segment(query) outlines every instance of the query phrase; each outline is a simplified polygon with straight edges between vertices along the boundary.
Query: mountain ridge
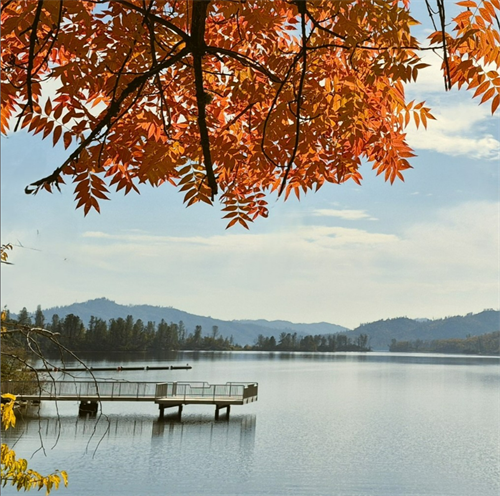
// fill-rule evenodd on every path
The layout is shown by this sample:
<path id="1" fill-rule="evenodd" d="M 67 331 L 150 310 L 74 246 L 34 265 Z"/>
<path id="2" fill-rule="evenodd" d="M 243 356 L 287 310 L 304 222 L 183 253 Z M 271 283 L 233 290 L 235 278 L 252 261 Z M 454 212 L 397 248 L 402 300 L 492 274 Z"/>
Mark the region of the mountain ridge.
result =
<path id="1" fill-rule="evenodd" d="M 53 307 L 42 310 L 48 324 L 55 313 L 62 319 L 69 314 L 78 315 L 87 326 L 91 316 L 107 321 L 130 315 L 145 322 L 152 321 L 158 323 L 163 319 L 168 323 L 173 322 L 177 323 L 182 320 L 188 331 L 192 333 L 197 325 L 202 326 L 204 334 L 210 333 L 212 326 L 218 326 L 219 334 L 225 337 L 233 337 L 235 343 L 242 345 L 254 344 L 260 334 L 266 337 L 274 336 L 278 340 L 281 333 L 296 333 L 300 336 L 308 335 L 345 333 L 352 338 L 366 333 L 369 337 L 369 345 L 375 350 L 387 350 L 393 338 L 399 341 L 420 339 L 424 340 L 458 338 L 483 334 L 500 330 L 500 312 L 490 309 L 474 314 L 470 313 L 464 316 L 454 316 L 433 320 L 423 318 L 413 319 L 402 317 L 388 319 L 362 324 L 353 330 L 326 322 L 320 322 L 308 324 L 291 322 L 284 320 L 244 319 L 227 321 L 210 317 L 197 315 L 173 308 L 149 305 L 122 305 L 103 297 L 69 305 Z"/>
<path id="2" fill-rule="evenodd" d="M 489 309 L 475 314 L 470 313 L 464 316 L 452 316 L 434 320 L 427 320 L 421 319 L 415 320 L 402 317 L 377 321 L 360 325 L 349 334 L 355 336 L 366 333 L 369 337 L 369 345 L 375 350 L 387 350 L 393 338 L 399 341 L 408 341 L 419 340 L 428 341 L 457 338 L 462 339 L 472 336 L 476 336 L 500 330 L 500 312 Z"/>
<path id="3" fill-rule="evenodd" d="M 70 314 L 78 315 L 86 326 L 92 316 L 108 321 L 113 318 L 124 317 L 131 314 L 136 320 L 151 321 L 158 323 L 163 319 L 167 322 L 183 322 L 189 332 L 193 332 L 197 325 L 201 325 L 205 334 L 210 331 L 213 326 L 217 326 L 220 334 L 225 337 L 233 336 L 235 342 L 242 345 L 254 343 L 260 333 L 267 338 L 273 335 L 277 338 L 281 332 L 296 332 L 301 335 L 346 332 L 351 331 L 341 326 L 326 323 L 310 324 L 296 324 L 288 321 L 244 320 L 225 320 L 192 314 L 172 307 L 165 307 L 149 305 L 122 305 L 106 298 L 98 298 L 84 302 L 48 308 L 42 310 L 48 323 L 56 313 L 61 319 Z M 277 325 L 272 325 L 274 321 Z"/>

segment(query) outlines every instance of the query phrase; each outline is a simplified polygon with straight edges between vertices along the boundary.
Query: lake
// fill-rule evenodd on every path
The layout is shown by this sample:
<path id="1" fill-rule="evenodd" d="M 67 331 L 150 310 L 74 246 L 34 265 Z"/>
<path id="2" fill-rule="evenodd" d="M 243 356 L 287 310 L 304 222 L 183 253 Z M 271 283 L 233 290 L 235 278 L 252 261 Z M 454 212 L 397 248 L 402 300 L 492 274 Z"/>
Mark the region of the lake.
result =
<path id="1" fill-rule="evenodd" d="M 70 487 L 57 490 L 54 495 L 202 495 L 427 496 L 498 496 L 500 490 L 500 360 L 494 357 L 481 357 L 377 353 L 342 353 L 181 352 L 164 360 L 121 355 L 114 360 L 87 360 L 88 366 L 191 364 L 193 370 L 99 372 L 98 377 L 154 381 L 259 382 L 258 402 L 232 408 L 229 420 L 214 420 L 215 406 L 184 406 L 181 422 L 172 415 L 158 420 L 158 407 L 152 403 L 103 403 L 100 420 L 78 418 L 77 402 L 43 403 L 38 417 L 19 419 L 17 427 L 4 433 L 4 438 L 36 470 L 45 473 L 57 468 L 67 470 Z M 20 494 L 13 488 L 5 487 L 2 494 Z M 88 377 L 83 373 L 75 373 L 82 379 Z"/>

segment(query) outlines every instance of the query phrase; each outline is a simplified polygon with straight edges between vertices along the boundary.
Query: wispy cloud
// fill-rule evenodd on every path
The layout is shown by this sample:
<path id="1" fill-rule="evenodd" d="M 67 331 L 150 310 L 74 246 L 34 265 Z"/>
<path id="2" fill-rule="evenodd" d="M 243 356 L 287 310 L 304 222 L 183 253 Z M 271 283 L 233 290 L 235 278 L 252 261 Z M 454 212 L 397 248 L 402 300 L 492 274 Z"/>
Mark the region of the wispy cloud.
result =
<path id="1" fill-rule="evenodd" d="M 348 220 L 360 220 L 364 219 L 369 220 L 377 220 L 377 219 L 369 215 L 366 211 L 362 210 L 336 209 L 316 209 L 312 212 L 314 216 L 329 217 L 334 217 L 343 219 Z"/>
<path id="2" fill-rule="evenodd" d="M 432 219 L 412 223 L 396 234 L 341 227 L 298 225 L 267 233 L 228 233 L 210 236 L 157 236 L 141 232 L 106 233 L 98 231 L 86 232 L 68 247 L 63 240 L 50 240 L 50 247 L 57 243 L 58 250 L 71 251 L 71 258 L 66 261 L 44 257 L 46 252 L 16 251 L 16 263 L 24 269 L 11 281 L 2 281 L 7 293 L 14 296 L 28 285 L 45 288 L 36 295 L 36 302 L 45 306 L 44 297 L 62 304 L 105 295 L 122 303 L 146 303 L 172 306 L 195 313 L 229 319 L 250 317 L 277 318 L 305 321 L 323 320 L 351 327 L 363 322 L 399 315 L 437 317 L 494 307 L 498 290 L 498 203 L 472 202 L 436 211 Z"/>
<path id="3" fill-rule="evenodd" d="M 310 225 L 308 226 L 299 226 L 291 230 L 266 234 L 256 234 L 248 233 L 234 234 L 230 233 L 205 237 L 193 236 L 162 236 L 133 232 L 112 234 L 98 231 L 83 232 L 82 237 L 96 242 L 86 243 L 87 247 L 96 247 L 103 254 L 108 250 L 117 253 L 129 253 L 133 250 L 140 250 L 143 255 L 155 252 L 159 254 L 163 248 L 186 250 L 193 249 L 210 252 L 215 251 L 219 254 L 224 253 L 228 254 L 232 252 L 237 253 L 258 251 L 265 247 L 268 252 L 272 246 L 287 246 L 297 250 L 306 250 L 308 245 L 313 244 L 324 249 L 350 245 L 370 245 L 393 242 L 397 240 L 397 236 L 390 234 L 369 232 L 365 230 L 351 228 Z"/>

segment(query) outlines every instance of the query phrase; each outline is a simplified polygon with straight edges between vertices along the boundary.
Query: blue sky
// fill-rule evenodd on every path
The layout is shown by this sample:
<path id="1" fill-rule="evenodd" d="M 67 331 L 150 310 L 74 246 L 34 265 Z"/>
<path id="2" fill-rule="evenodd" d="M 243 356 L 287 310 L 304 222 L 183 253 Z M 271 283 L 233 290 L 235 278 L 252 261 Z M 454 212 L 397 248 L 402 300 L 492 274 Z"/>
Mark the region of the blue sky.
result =
<path id="1" fill-rule="evenodd" d="M 499 117 L 491 117 L 488 105 L 479 106 L 466 92 L 444 92 L 442 79 L 430 54 L 425 55 L 434 65 L 421 73 L 420 82 L 407 88 L 409 97 L 427 100 L 438 120 L 430 122 L 428 130 L 409 129 L 409 140 L 418 154 L 404 180 L 389 186 L 366 165 L 362 187 L 352 183 L 329 186 L 298 201 L 271 200 L 270 216 L 253 224 L 248 232 L 238 226 L 227 231 L 218 206 L 197 205 L 185 209 L 181 195 L 168 184 L 158 189 L 142 188 L 142 195 L 114 193 L 110 202 L 102 202 L 100 215 L 92 211 L 85 219 L 82 210 L 76 210 L 71 184 L 60 193 L 25 196 L 23 187 L 53 171 L 68 156 L 61 147 L 52 148 L 50 141 L 21 132 L 1 139 L 2 242 L 16 245 L 10 255 L 11 266 L 3 266 L 1 279 L 2 303 L 13 311 L 68 304 L 104 296 L 123 304 L 149 304 L 174 307 L 193 313 L 225 319 L 262 318 L 309 322 L 326 321 L 352 328 L 364 322 L 399 316 L 437 318 L 499 307 Z"/>

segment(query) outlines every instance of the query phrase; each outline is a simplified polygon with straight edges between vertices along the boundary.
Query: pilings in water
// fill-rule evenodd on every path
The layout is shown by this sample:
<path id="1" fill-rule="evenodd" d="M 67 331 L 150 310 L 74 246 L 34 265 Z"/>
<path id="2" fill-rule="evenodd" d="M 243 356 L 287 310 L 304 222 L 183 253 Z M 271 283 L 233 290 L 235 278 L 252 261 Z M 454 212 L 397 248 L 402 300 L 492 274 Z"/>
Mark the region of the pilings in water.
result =
<path id="1" fill-rule="evenodd" d="M 84 417 L 88 415 L 91 417 L 95 417 L 97 413 L 98 409 L 98 402 L 94 401 L 86 400 L 80 402 L 79 409 L 79 415 L 80 417 Z"/>
<path id="2" fill-rule="evenodd" d="M 181 420 L 183 405 L 182 404 L 178 405 L 167 405 L 159 404 L 159 419 L 163 419 L 164 417 L 164 412 L 165 408 L 178 407 L 178 412 L 177 414 L 178 420 Z"/>
<path id="3" fill-rule="evenodd" d="M 80 381 L 48 380 L 43 382 L 43 388 L 35 381 L 5 381 L 1 383 L 2 393 L 15 394 L 18 401 L 79 401 L 79 414 L 83 416 L 90 415 L 95 416 L 99 409 L 99 404 L 104 401 L 145 402 L 152 402 L 159 405 L 159 413 L 160 419 L 164 417 L 164 408 L 177 407 L 177 417 L 181 419 L 183 405 L 215 405 L 215 420 L 222 416 L 220 410 L 227 409 L 221 418 L 229 419 L 231 405 L 243 405 L 256 401 L 258 397 L 258 383 L 239 383 L 211 384 L 204 382 L 171 382 L 159 383 L 151 381 L 114 381 L 93 379 Z"/>
<path id="4" fill-rule="evenodd" d="M 169 405 L 159 404 L 159 420 L 164 419 L 165 413 L 166 408 L 178 407 L 177 417 L 180 422 L 182 416 L 183 406 L 182 404 L 178 405 Z M 225 419 L 229 421 L 230 413 L 230 405 L 216 405 L 215 416 L 215 420 L 219 420 L 220 416 L 220 410 L 226 409 Z"/>
<path id="5" fill-rule="evenodd" d="M 229 420 L 230 412 L 230 405 L 216 405 L 215 416 L 215 420 L 219 420 L 219 414 L 220 410 L 226 408 L 226 420 Z"/>

